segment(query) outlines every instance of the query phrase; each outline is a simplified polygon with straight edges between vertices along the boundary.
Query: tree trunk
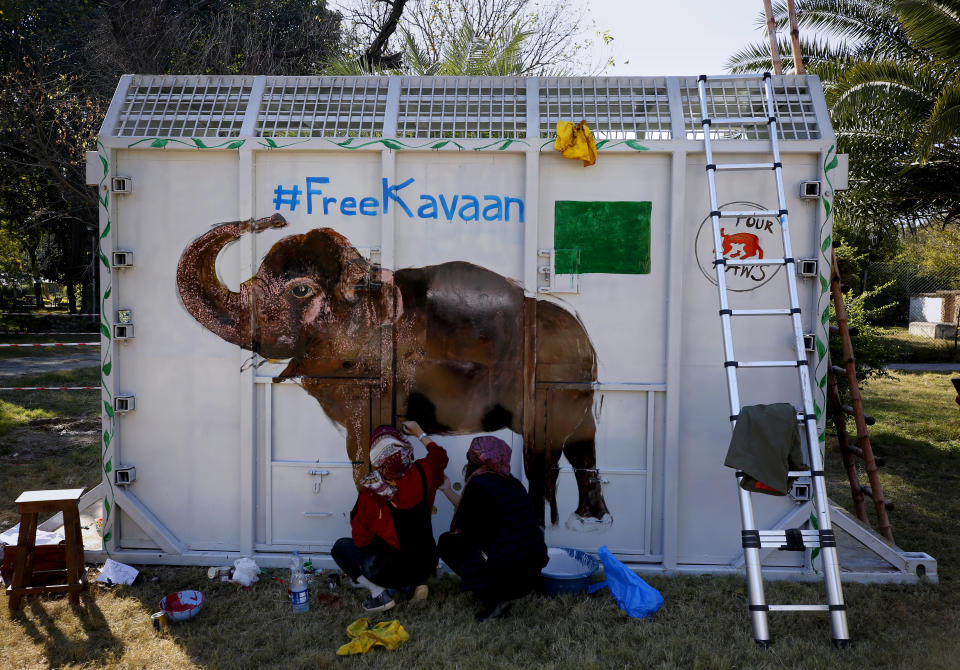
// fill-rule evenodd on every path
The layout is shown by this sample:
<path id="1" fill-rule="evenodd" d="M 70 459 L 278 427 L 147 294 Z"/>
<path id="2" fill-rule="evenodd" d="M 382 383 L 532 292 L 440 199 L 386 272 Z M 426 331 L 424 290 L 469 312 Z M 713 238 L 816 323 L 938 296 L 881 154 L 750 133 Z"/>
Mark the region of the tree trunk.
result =
<path id="1" fill-rule="evenodd" d="M 42 294 L 42 287 L 39 267 L 36 250 L 32 248 L 28 248 L 27 250 L 31 265 L 31 272 L 34 282 L 34 290 L 35 304 L 36 308 L 40 309 L 43 307 Z"/>
<path id="2" fill-rule="evenodd" d="M 74 314 L 77 313 L 76 296 L 75 289 L 75 285 L 72 281 L 68 281 L 66 285 L 68 304 L 68 309 L 70 314 Z"/>
<path id="3" fill-rule="evenodd" d="M 770 45 L 772 62 L 774 74 L 778 75 L 782 74 L 782 68 L 776 35 L 776 25 L 771 4 L 771 0 L 764 0 L 764 7 L 765 11 L 768 35 Z"/>
<path id="4" fill-rule="evenodd" d="M 797 15 L 794 0 L 787 0 L 787 5 L 788 11 L 794 68 L 796 74 L 805 74 L 805 66 L 804 66 L 799 38 L 799 31 Z"/>
<path id="5" fill-rule="evenodd" d="M 91 243 L 90 258 L 90 262 L 87 271 L 88 281 L 83 281 L 83 289 L 81 297 L 81 312 L 85 314 L 98 313 L 99 309 L 98 304 L 99 295 L 98 290 L 99 270 L 98 239 L 95 229 L 91 231 L 90 239 Z"/>

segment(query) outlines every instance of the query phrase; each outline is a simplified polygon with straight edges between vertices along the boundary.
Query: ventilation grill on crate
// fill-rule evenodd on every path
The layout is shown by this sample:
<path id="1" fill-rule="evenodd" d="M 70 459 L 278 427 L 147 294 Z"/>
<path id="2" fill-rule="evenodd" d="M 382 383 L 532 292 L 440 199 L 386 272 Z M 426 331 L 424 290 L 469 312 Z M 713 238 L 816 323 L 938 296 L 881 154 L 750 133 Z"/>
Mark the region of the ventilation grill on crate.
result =
<path id="1" fill-rule="evenodd" d="M 517 78 L 472 77 L 404 77 L 400 94 L 397 127 L 397 137 L 441 138 L 514 139 L 526 137 L 526 95 L 525 80 Z"/>
<path id="2" fill-rule="evenodd" d="M 388 77 L 268 77 L 266 83 L 257 122 L 256 134 L 265 137 L 382 137 L 387 97 Z"/>
<path id="3" fill-rule="evenodd" d="M 557 120 L 587 120 L 599 143 L 702 138 L 701 113 L 695 77 L 546 77 L 533 80 L 520 77 L 390 77 L 184 76 L 132 75 L 122 88 L 124 98 L 113 101 L 104 137 L 154 138 L 152 145 L 139 140 L 130 146 L 167 147 L 170 139 L 191 138 L 168 146 L 237 149 L 242 143 L 210 143 L 206 138 L 239 138 L 241 133 L 266 138 L 382 138 L 385 134 L 404 139 L 441 140 L 469 139 L 494 141 L 536 137 L 553 139 Z M 710 133 L 714 139 L 767 140 L 769 132 L 762 79 L 707 80 L 708 113 L 713 117 L 761 117 L 755 122 L 714 125 Z M 825 106 L 814 106 L 814 85 L 805 74 L 772 77 L 781 140 L 817 140 L 830 130 Z M 528 85 L 535 82 L 537 102 L 528 101 Z M 528 115 L 538 121 L 538 128 L 528 127 Z M 684 137 L 677 137 L 672 129 L 684 127 Z M 671 111 L 682 118 L 671 119 Z"/>
<path id="4" fill-rule="evenodd" d="M 821 136 L 811 95 L 804 76 L 773 78 L 774 96 L 778 121 L 778 137 L 782 140 L 806 140 L 817 139 Z M 707 112 L 711 118 L 734 117 L 760 117 L 764 119 L 769 116 L 765 103 L 766 96 L 761 80 L 711 80 L 707 79 Z M 688 139 L 703 139 L 702 117 L 696 80 L 691 79 L 681 83 L 681 96 L 685 119 L 686 134 Z M 711 139 L 769 140 L 769 127 L 766 121 L 759 122 L 739 125 L 719 124 L 711 129 Z"/>
<path id="5" fill-rule="evenodd" d="M 233 137 L 239 135 L 244 116 L 249 100 L 253 77 L 157 76 L 134 76 L 128 89 L 113 135 L 124 137 Z"/>
<path id="6" fill-rule="evenodd" d="M 546 78 L 540 80 L 540 136 L 553 137 L 558 120 L 575 121 L 586 120 L 597 140 L 627 139 L 650 140 L 671 140 L 671 126 L 669 105 L 664 79 L 619 78 Z"/>

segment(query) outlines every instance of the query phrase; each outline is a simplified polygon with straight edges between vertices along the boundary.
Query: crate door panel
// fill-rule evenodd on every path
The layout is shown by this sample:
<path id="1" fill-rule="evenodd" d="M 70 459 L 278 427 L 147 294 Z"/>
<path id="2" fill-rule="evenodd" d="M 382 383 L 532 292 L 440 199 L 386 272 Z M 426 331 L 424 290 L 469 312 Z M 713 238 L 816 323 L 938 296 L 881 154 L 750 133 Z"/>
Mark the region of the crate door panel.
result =
<path id="1" fill-rule="evenodd" d="M 350 536 L 350 512 L 356 500 L 356 491 L 353 478 L 353 469 L 349 463 L 314 463 L 282 462 L 273 464 L 271 475 L 273 498 L 268 519 L 268 535 L 272 546 L 285 546 L 301 547 L 319 551 L 329 551 L 338 538 Z"/>
<path id="2" fill-rule="evenodd" d="M 654 448 L 660 417 L 656 399 L 663 394 L 655 391 L 585 390 L 578 384 L 539 384 L 536 393 L 535 447 L 528 459 L 531 491 L 536 495 L 538 479 L 544 479 L 548 500 L 551 490 L 555 490 L 558 523 L 552 525 L 550 503 L 544 503 L 548 544 L 577 547 L 594 552 L 601 543 L 620 553 L 647 554 L 651 551 L 651 512 L 653 505 L 651 475 L 653 470 Z M 608 513 L 596 519 L 596 500 L 601 498 Z"/>
<path id="3" fill-rule="evenodd" d="M 264 492 L 266 503 L 264 537 L 268 545 L 300 546 L 327 550 L 337 538 L 349 535 L 349 512 L 356 499 L 356 479 L 368 471 L 366 449 L 377 406 L 375 388 L 363 380 L 340 379 L 310 386 L 309 391 L 298 384 L 286 383 L 267 383 L 260 397 L 261 453 L 265 469 Z M 329 416 L 317 396 L 332 410 Z"/>

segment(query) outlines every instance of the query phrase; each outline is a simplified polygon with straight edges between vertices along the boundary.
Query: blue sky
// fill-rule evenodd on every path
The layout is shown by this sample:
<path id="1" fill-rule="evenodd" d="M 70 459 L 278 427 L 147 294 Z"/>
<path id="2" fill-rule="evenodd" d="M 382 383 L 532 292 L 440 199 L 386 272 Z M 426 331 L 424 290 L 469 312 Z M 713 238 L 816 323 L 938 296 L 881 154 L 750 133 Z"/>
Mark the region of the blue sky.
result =
<path id="1" fill-rule="evenodd" d="M 584 0 L 590 16 L 598 28 L 610 31 L 614 38 L 612 45 L 616 66 L 605 70 L 605 75 L 683 75 L 718 74 L 724 72 L 724 64 L 730 56 L 748 43 L 765 39 L 765 31 L 757 25 L 756 19 L 763 11 L 762 0 L 677 0 L 652 2 L 648 0 Z"/>

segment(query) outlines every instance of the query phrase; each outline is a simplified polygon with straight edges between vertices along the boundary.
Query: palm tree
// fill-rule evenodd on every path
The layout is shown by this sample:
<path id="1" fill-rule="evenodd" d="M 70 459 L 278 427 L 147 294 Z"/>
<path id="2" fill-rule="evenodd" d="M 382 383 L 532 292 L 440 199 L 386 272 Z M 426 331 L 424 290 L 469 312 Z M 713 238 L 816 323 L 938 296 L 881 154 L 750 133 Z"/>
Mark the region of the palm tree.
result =
<path id="1" fill-rule="evenodd" d="M 808 71 L 822 78 L 840 150 L 851 154 L 851 190 L 838 200 L 837 223 L 886 235 L 897 227 L 902 229 L 935 224 L 960 223 L 960 0 L 798 0 L 799 21 L 807 37 L 802 46 Z M 770 69 L 770 48 L 760 41 L 735 54 L 726 65 L 731 71 L 742 72 Z M 778 27 L 787 26 L 788 16 L 785 2 L 781 0 L 773 8 Z"/>

